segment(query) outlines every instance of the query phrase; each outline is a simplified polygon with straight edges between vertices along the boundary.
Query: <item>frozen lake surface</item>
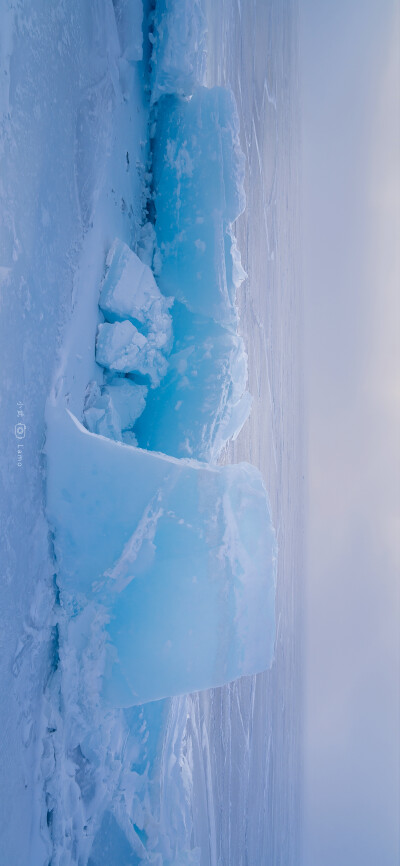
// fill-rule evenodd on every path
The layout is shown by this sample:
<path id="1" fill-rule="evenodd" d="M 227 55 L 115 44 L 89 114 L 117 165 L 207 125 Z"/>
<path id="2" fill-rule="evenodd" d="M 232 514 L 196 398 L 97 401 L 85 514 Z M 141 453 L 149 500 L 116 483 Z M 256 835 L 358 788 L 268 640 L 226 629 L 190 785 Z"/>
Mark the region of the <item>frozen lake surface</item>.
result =
<path id="1" fill-rule="evenodd" d="M 103 380 L 95 356 L 99 288 L 106 255 L 115 237 L 134 247 L 139 241 L 146 194 L 148 96 L 143 90 L 150 47 L 146 41 L 141 62 L 141 4 L 97 2 L 91 8 L 74 2 L 51 8 L 38 0 L 14 10 L 1 4 L 1 221 L 0 225 L 1 455 L 1 690 L 0 722 L 3 732 L 0 771 L 9 795 L 0 802 L 2 849 L 7 863 L 58 864 L 89 863 L 93 866 L 146 862 L 220 864 L 295 863 L 298 840 L 300 676 L 299 642 L 301 579 L 301 366 L 300 349 L 301 312 L 297 262 L 297 159 L 296 8 L 271 2 L 205 4 L 209 28 L 207 85 L 230 85 L 236 97 L 247 169 L 245 180 L 247 208 L 234 227 L 248 278 L 238 295 L 241 329 L 249 357 L 249 389 L 254 401 L 250 419 L 222 459 L 226 462 L 246 460 L 259 467 L 269 490 L 279 546 L 276 659 L 270 672 L 212 691 L 149 705 L 145 713 L 135 709 L 99 720 L 98 759 L 104 786 L 90 790 L 90 769 L 76 747 L 74 726 L 88 724 L 73 702 L 77 686 L 73 665 L 60 667 L 58 643 L 64 627 L 54 587 L 54 565 L 44 512 L 45 405 L 51 389 L 81 419 L 87 382 Z M 90 822 L 101 822 L 94 845 Z M 82 777 L 89 786 L 82 801 Z M 128 815 L 136 828 L 127 828 Z"/>

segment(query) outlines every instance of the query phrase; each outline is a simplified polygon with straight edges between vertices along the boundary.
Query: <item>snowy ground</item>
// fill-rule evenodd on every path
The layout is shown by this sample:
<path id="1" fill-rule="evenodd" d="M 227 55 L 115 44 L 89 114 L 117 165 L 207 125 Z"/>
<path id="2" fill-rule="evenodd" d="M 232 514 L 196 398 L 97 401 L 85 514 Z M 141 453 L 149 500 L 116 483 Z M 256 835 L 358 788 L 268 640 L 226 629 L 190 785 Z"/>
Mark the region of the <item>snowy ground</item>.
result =
<path id="1" fill-rule="evenodd" d="M 48 4 L 37 0 L 20 4 L 2 3 L 0 120 L 1 196 L 0 250 L 1 422 L 1 572 L 0 603 L 2 613 L 0 683 L 3 697 L 0 708 L 1 747 L 0 773 L 8 795 L 0 800 L 2 856 L 7 864 L 39 864 L 47 860 L 50 844 L 39 774 L 47 719 L 42 717 L 43 696 L 54 653 L 53 571 L 48 546 L 48 528 L 44 516 L 44 469 L 45 403 L 58 365 L 57 389 L 69 397 L 71 407 L 78 413 L 88 379 L 95 378 L 94 346 L 98 287 L 106 251 L 115 235 L 131 242 L 141 217 L 145 154 L 140 142 L 146 140 L 147 117 L 142 85 L 142 70 L 123 59 L 112 2 Z M 134 31 L 136 43 L 130 45 L 130 58 L 137 61 L 141 47 L 141 27 Z M 15 425 L 25 424 L 21 439 L 16 439 Z M 65 356 L 56 360 L 62 339 Z M 87 332 L 87 321 L 94 321 L 93 333 Z M 66 352 L 75 363 L 65 365 Z M 140 21 L 141 3 L 136 10 Z"/>

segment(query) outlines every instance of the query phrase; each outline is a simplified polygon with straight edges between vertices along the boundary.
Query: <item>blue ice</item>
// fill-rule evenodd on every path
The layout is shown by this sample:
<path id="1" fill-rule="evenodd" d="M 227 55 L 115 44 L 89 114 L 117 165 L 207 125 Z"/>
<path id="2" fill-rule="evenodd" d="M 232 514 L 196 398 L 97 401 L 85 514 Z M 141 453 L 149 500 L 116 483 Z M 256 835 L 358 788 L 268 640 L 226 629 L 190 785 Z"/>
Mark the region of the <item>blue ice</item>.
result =
<path id="1" fill-rule="evenodd" d="M 130 435 L 141 447 L 161 451 L 176 457 L 192 456 L 202 460 L 215 460 L 228 440 L 237 436 L 250 412 L 251 398 L 247 390 L 247 357 L 242 337 L 238 333 L 235 293 L 245 275 L 232 231 L 232 223 L 244 207 L 244 158 L 240 149 L 237 113 L 232 94 L 223 88 L 198 87 L 191 100 L 173 96 L 162 96 L 157 104 L 157 120 L 153 143 L 155 228 L 146 232 L 154 248 L 155 279 L 149 266 L 119 240 L 115 240 L 109 253 L 99 303 L 106 322 L 98 327 L 96 359 L 107 370 L 151 386 L 145 408 L 131 428 Z M 117 436 L 112 406 L 109 401 L 109 412 L 97 423 L 93 408 L 84 416 L 88 429 L 100 433 L 112 428 L 112 438 L 127 438 Z M 111 401 L 112 380 L 107 400 Z"/>
<path id="2" fill-rule="evenodd" d="M 172 90 L 161 15 L 157 36 L 159 49 L 153 135 L 154 226 L 144 226 L 138 249 L 144 260 L 117 237 L 109 250 L 98 303 L 104 320 L 97 326 L 96 361 L 104 370 L 103 383 L 88 384 L 83 417 L 86 428 L 64 409 L 49 405 L 47 448 L 48 517 L 53 529 L 61 598 L 72 619 L 70 631 L 78 655 L 97 659 L 102 698 L 109 707 L 130 707 L 166 697 L 218 686 L 246 674 L 254 674 L 269 667 L 273 659 L 276 564 L 276 541 L 266 492 L 259 471 L 247 464 L 214 466 L 224 444 L 238 434 L 250 411 L 251 399 L 247 391 L 247 355 L 239 333 L 235 294 L 244 276 L 231 225 L 244 207 L 244 158 L 240 148 L 237 113 L 232 93 L 222 88 L 195 87 L 191 100 L 181 95 L 187 68 Z M 189 21 L 182 20 L 181 37 Z"/>
<path id="3" fill-rule="evenodd" d="M 237 284 L 235 279 L 232 246 L 231 224 L 244 209 L 245 201 L 243 184 L 245 163 L 239 140 L 239 127 L 235 102 L 232 94 L 228 89 L 217 87 L 211 88 L 197 87 L 190 100 L 168 95 L 159 102 L 156 129 L 153 144 L 153 168 L 156 216 L 155 227 L 160 254 L 157 266 L 159 287 L 166 296 L 170 295 L 185 304 L 192 311 L 211 318 L 222 325 L 237 329 L 237 315 L 234 303 Z"/>
<path id="4" fill-rule="evenodd" d="M 105 628 L 104 651 L 98 673 L 103 683 L 103 700 L 115 707 L 130 706 L 168 696 L 217 686 L 242 675 L 255 673 L 269 667 L 273 658 L 276 563 L 276 542 L 266 493 L 259 471 L 250 465 L 212 466 L 192 460 L 180 460 L 119 443 L 89 432 L 65 410 L 49 407 L 47 444 L 48 484 L 48 517 L 53 529 L 59 583 L 64 604 L 74 617 L 82 617 L 82 628 L 75 626 L 84 655 L 87 651 L 88 619 L 101 617 Z"/>
<path id="5" fill-rule="evenodd" d="M 225 443 L 236 436 L 247 419 L 251 406 L 251 397 L 246 389 L 247 379 L 247 358 L 241 337 L 236 333 L 224 328 L 210 318 L 190 312 L 184 304 L 176 302 L 172 309 L 175 338 L 173 351 L 169 358 L 168 370 L 159 387 L 149 392 L 144 410 L 135 425 L 135 434 L 140 447 L 162 451 L 178 457 L 192 456 L 202 460 L 216 460 Z"/>

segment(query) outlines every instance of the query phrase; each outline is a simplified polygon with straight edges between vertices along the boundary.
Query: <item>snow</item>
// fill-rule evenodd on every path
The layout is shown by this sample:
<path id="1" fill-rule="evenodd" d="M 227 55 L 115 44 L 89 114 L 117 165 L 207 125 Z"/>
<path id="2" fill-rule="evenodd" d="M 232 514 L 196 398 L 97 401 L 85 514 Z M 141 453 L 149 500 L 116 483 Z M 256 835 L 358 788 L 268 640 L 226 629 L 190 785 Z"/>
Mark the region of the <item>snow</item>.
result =
<path id="1" fill-rule="evenodd" d="M 185 692 L 214 687 L 242 675 L 266 669 L 273 659 L 276 545 L 267 496 L 258 470 L 247 464 L 217 467 L 191 460 L 182 460 L 128 446 L 90 433 L 67 411 L 48 407 L 47 466 L 47 515 L 53 530 L 59 585 L 63 604 L 74 618 L 81 652 L 87 651 L 94 616 L 101 616 L 106 634 L 101 668 L 103 701 L 115 707 L 130 706 Z"/>
<path id="2" fill-rule="evenodd" d="M 141 68 L 120 62 L 112 3 L 83 4 L 75 0 L 50 6 L 42 0 L 19 4 L 0 1 L 0 157 L 1 377 L 0 387 L 2 452 L 0 463 L 1 658 L 0 683 L 4 698 L 0 705 L 1 731 L 0 772 L 5 792 L 0 800 L 1 859 L 10 864 L 76 863 L 87 837 L 70 793 L 75 764 L 68 751 L 68 734 L 62 741 L 62 731 L 69 718 L 56 713 L 59 705 L 69 701 L 67 678 L 59 677 L 57 639 L 61 615 L 54 583 L 55 565 L 49 545 L 49 527 L 45 517 L 43 444 L 45 439 L 44 407 L 51 387 L 81 416 L 87 382 L 104 378 L 94 353 L 98 314 L 98 297 L 106 253 L 116 236 L 132 243 L 142 219 L 143 177 L 139 166 L 146 163 L 147 109 Z M 17 443 L 14 431 L 19 401 L 23 404 L 25 432 L 22 466 L 17 465 Z M 54 812 L 47 818 L 50 775 L 53 766 Z M 66 822 L 59 848 L 54 849 L 55 824 Z M 51 758 L 56 736 L 60 742 L 55 761 Z M 142 14 L 141 1 L 129 4 Z M 46 700 L 52 682 L 52 703 Z M 129 172 L 125 161 L 128 149 L 130 156 Z M 52 732 L 56 715 L 57 733 Z"/>
<path id="3" fill-rule="evenodd" d="M 123 237 L 121 223 L 129 221 L 109 199 L 108 225 L 99 230 L 103 205 L 112 187 L 120 193 L 122 176 L 128 208 L 132 197 L 134 220 L 141 208 L 135 165 L 141 158 L 142 97 L 132 72 L 131 100 L 123 102 L 116 72 L 118 57 L 112 3 L 83 4 L 76 0 L 52 5 L 42 0 L 15 4 L 0 0 L 0 249 L 1 284 L 0 353 L 1 363 L 0 402 L 1 406 L 0 511 L 1 612 L 0 715 L 1 733 L 0 770 L 3 786 L 0 809 L 1 861 L 10 864 L 43 864 L 52 860 L 51 830 L 47 824 L 45 789 L 52 756 L 44 695 L 56 663 L 55 636 L 58 613 L 55 607 L 54 564 L 49 547 L 49 531 L 44 509 L 44 467 L 42 450 L 45 437 L 44 406 L 51 387 L 66 322 L 70 319 L 74 305 L 80 306 L 80 321 L 74 320 L 74 336 L 61 394 L 82 399 L 88 379 L 85 350 L 90 345 L 90 378 L 95 377 L 94 340 L 97 323 L 97 299 L 93 302 L 91 279 L 98 259 L 101 273 L 105 250 L 116 234 Z M 26 428 L 21 466 L 17 461 L 17 443 L 14 431 L 19 402 Z M 132 143 L 133 171 L 129 174 L 116 168 L 127 151 L 125 139 Z M 91 243 L 97 252 L 85 274 L 80 269 Z M 93 281 L 98 296 L 99 282 Z M 90 222 L 98 221 L 94 232 Z"/>
<path id="4" fill-rule="evenodd" d="M 113 402 L 108 394 L 101 394 L 100 390 L 96 382 L 95 384 L 98 394 L 95 399 L 91 399 L 87 405 L 85 403 L 84 418 L 86 427 L 92 432 L 120 441 L 122 438 L 121 421 L 114 407 Z"/>

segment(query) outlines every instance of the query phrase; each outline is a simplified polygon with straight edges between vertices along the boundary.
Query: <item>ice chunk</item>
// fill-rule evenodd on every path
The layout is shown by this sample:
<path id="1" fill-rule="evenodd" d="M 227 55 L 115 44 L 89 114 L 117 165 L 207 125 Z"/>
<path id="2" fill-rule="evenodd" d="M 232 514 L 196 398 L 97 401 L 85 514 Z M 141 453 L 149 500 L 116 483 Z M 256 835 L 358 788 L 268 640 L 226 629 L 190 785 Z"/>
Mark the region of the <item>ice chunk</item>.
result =
<path id="1" fill-rule="evenodd" d="M 131 444 L 137 444 L 136 438 L 132 432 L 133 426 L 144 410 L 148 391 L 146 387 L 138 384 L 130 379 L 123 377 L 113 376 L 110 383 L 100 389 L 96 382 L 90 383 L 88 387 L 85 401 L 84 414 L 85 425 L 92 432 L 120 441 L 127 441 Z"/>
<path id="2" fill-rule="evenodd" d="M 210 89 L 200 87 L 195 90 L 191 101 L 167 96 L 160 102 L 153 151 L 153 174 L 156 193 L 156 235 L 161 258 L 158 274 L 158 286 L 165 295 L 173 295 L 194 312 L 213 317 L 217 322 L 232 328 L 236 327 L 235 293 L 238 282 L 238 253 L 232 242 L 230 226 L 244 208 L 244 157 L 240 147 L 238 119 L 234 97 L 228 89 L 217 87 Z"/>
<path id="3" fill-rule="evenodd" d="M 109 396 L 105 394 L 100 396 L 93 404 L 84 410 L 84 417 L 87 428 L 91 431 L 118 441 L 121 440 L 121 426 L 120 419 Z"/>
<path id="4" fill-rule="evenodd" d="M 144 325 L 147 334 L 151 337 L 152 343 L 168 353 L 172 340 L 172 328 L 171 317 L 168 311 L 172 301 L 164 297 L 159 291 L 150 267 L 142 262 L 134 252 L 124 243 L 117 238 L 111 247 L 106 260 L 106 272 L 100 296 L 99 305 L 107 321 L 111 322 L 129 320 L 136 324 Z"/>
<path id="5" fill-rule="evenodd" d="M 102 393 L 101 389 L 97 382 L 93 381 L 87 385 L 85 396 L 84 411 L 83 413 L 85 426 L 91 431 L 118 441 L 121 441 L 121 424 L 119 416 L 113 404 L 108 395 Z"/>
<path id="6" fill-rule="evenodd" d="M 145 407 L 148 390 L 145 386 L 138 384 L 130 379 L 122 377 L 113 377 L 110 383 L 103 387 L 102 392 L 110 398 L 119 416 L 122 430 L 130 430 L 142 413 Z"/>
<path id="7" fill-rule="evenodd" d="M 151 222 L 147 222 L 138 230 L 137 245 L 137 249 L 140 260 L 151 268 L 153 263 L 153 258 L 155 250 L 156 240 L 156 236 L 154 226 Z"/>
<path id="8" fill-rule="evenodd" d="M 137 369 L 138 360 L 141 354 L 143 355 L 147 340 L 129 320 L 112 324 L 107 323 L 99 325 L 96 346 L 96 359 L 99 364 L 111 370 L 115 370 L 123 372 L 131 372 Z"/>
<path id="9" fill-rule="evenodd" d="M 115 706 L 129 706 L 188 691 L 217 686 L 239 676 L 263 670 L 271 664 L 274 648 L 274 609 L 276 566 L 276 542 L 266 493 L 258 470 L 246 464 L 215 467 L 189 460 L 180 460 L 130 447 L 90 433 L 66 411 L 49 406 L 47 444 L 47 511 L 53 531 L 60 589 L 64 607 L 76 620 L 76 633 L 80 637 L 75 651 L 84 654 L 90 631 L 90 612 L 93 607 L 101 609 L 106 633 L 106 661 L 103 673 L 103 700 Z"/>
<path id="10" fill-rule="evenodd" d="M 242 337 L 216 324 L 213 320 L 189 312 L 183 304 L 175 304 L 172 310 L 175 338 L 174 348 L 169 360 L 167 373 L 159 387 L 149 393 L 145 409 L 135 426 L 135 432 L 140 446 L 167 453 L 177 457 L 192 456 L 199 459 L 215 461 L 227 440 L 236 436 L 247 419 L 251 405 L 251 398 L 246 390 L 247 378 L 247 358 Z"/>
<path id="11" fill-rule="evenodd" d="M 178 94 L 182 96 L 190 96 L 195 86 L 204 83 L 206 64 L 206 21 L 200 0 L 158 0 L 155 7 L 153 46 L 151 59 L 152 75 L 151 102 L 155 103 L 163 94 Z"/>
<path id="12" fill-rule="evenodd" d="M 96 360 L 98 364 L 111 370 L 125 373 L 134 372 L 149 377 L 153 386 L 157 386 L 167 370 L 167 362 L 165 357 L 157 347 L 153 345 L 150 338 L 147 338 L 129 321 L 106 323 L 99 325 L 96 343 Z"/>

